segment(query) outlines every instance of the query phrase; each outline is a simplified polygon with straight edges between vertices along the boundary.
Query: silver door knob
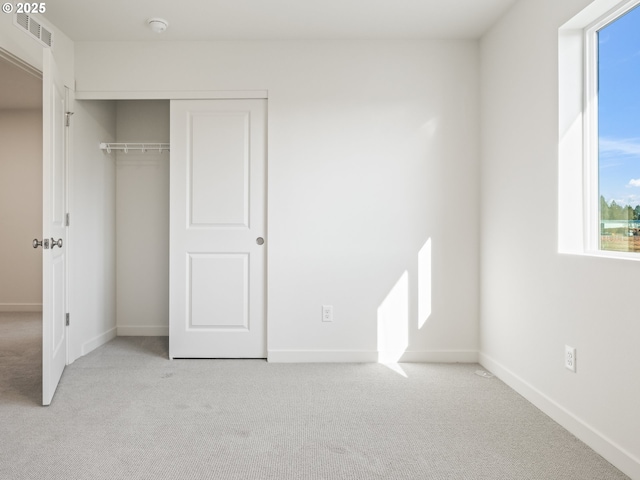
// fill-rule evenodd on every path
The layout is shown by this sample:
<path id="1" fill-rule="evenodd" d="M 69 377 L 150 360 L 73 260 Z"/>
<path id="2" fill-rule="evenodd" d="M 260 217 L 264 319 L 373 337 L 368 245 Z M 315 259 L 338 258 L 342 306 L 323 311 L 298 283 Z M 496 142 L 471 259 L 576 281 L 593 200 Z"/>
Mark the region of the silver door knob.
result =
<path id="1" fill-rule="evenodd" d="M 43 239 L 42 241 L 38 241 L 38 239 L 34 239 L 32 243 L 33 247 L 34 248 L 38 248 L 39 246 L 43 246 L 44 249 L 49 249 L 49 239 Z"/>
<path id="2" fill-rule="evenodd" d="M 54 238 L 51 238 L 51 247 L 52 249 L 56 246 L 62 249 L 63 241 L 61 238 L 56 241 Z"/>
<path id="3" fill-rule="evenodd" d="M 259 245 L 263 245 L 264 243 L 264 239 L 261 237 L 259 237 L 256 239 L 256 243 Z"/>

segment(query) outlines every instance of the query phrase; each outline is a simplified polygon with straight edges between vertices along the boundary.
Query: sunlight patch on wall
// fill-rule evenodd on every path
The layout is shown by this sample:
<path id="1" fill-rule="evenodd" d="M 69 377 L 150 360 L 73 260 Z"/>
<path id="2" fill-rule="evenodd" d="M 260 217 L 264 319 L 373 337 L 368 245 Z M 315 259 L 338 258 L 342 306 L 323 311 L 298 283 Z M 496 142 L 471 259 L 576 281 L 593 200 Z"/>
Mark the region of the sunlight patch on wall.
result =
<path id="1" fill-rule="evenodd" d="M 421 329 L 429 318 L 432 312 L 432 242 L 430 237 L 420 250 L 418 256 L 418 328 Z"/>
<path id="2" fill-rule="evenodd" d="M 378 359 L 379 363 L 390 364 L 397 363 L 406 350 L 408 346 L 409 304 L 409 289 L 408 272 L 405 271 L 378 308 L 377 312 L 378 330 Z"/>
<path id="3" fill-rule="evenodd" d="M 584 253 L 584 228 L 585 174 L 583 170 L 584 140 L 583 110 L 584 106 L 583 72 L 584 64 L 583 32 L 582 28 L 560 29 L 558 37 L 558 51 L 559 103 L 558 120 L 559 130 L 558 159 L 558 249 L 560 253 L 579 254 Z"/>

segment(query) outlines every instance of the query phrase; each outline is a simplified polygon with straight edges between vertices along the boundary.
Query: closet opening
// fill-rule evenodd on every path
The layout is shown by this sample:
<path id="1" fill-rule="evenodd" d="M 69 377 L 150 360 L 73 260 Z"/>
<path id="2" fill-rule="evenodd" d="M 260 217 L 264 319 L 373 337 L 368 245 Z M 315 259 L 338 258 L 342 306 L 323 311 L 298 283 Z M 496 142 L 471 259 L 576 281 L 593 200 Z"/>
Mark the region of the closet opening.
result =
<path id="1" fill-rule="evenodd" d="M 104 160 L 115 162 L 115 240 L 116 262 L 116 323 L 118 336 L 168 336 L 169 314 L 169 150 L 149 149 L 144 151 L 136 149 L 103 151 Z M 169 143 L 170 102 L 166 100 L 116 100 L 116 143 Z"/>
<path id="2" fill-rule="evenodd" d="M 169 149 L 102 149 L 100 143 L 122 143 L 169 144 L 170 100 L 76 100 L 74 105 L 73 154 L 71 170 L 70 226 L 71 244 L 70 267 L 72 288 L 70 302 L 72 320 L 71 333 L 80 328 L 76 338 L 89 338 L 94 340 L 73 346 L 72 360 L 82 356 L 117 336 L 169 336 Z"/>

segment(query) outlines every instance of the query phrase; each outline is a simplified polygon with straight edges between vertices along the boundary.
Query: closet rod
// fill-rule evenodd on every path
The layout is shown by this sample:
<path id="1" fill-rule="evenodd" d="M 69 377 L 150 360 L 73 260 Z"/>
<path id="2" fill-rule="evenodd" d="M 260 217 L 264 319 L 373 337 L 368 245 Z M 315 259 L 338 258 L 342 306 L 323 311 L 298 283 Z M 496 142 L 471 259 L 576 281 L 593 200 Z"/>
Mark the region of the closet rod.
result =
<path id="1" fill-rule="evenodd" d="M 99 145 L 99 149 L 105 150 L 109 153 L 114 150 L 120 150 L 126 153 L 130 151 L 139 151 L 143 152 L 152 151 L 158 151 L 161 153 L 164 151 L 170 151 L 170 143 L 110 143 L 104 142 Z"/>

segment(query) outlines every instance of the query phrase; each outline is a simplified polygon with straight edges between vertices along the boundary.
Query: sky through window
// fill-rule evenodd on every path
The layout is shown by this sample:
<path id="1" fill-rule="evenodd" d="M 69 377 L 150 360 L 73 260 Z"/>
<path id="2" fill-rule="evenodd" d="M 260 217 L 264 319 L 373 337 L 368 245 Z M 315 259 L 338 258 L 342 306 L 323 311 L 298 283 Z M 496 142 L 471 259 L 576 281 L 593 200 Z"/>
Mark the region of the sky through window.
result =
<path id="1" fill-rule="evenodd" d="M 640 204 L 640 6 L 638 6 L 600 30 L 598 36 L 598 118 L 599 140 L 599 184 L 600 194 L 609 205 L 612 201 L 621 206 L 629 205 L 633 208 Z"/>

